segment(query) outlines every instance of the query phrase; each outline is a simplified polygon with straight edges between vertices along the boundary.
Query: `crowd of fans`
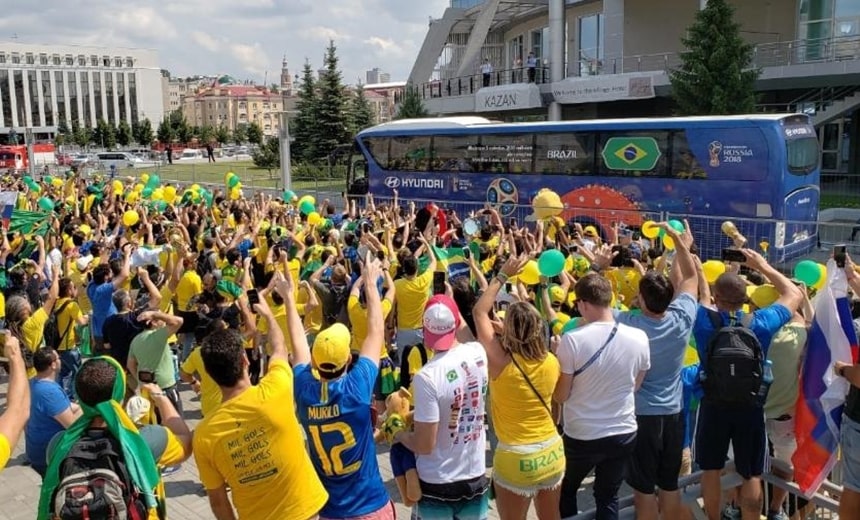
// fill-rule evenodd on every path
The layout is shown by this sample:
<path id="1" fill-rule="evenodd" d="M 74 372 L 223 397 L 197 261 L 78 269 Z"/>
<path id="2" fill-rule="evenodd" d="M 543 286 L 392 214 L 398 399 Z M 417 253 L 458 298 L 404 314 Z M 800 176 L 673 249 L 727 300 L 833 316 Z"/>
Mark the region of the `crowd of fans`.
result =
<path id="1" fill-rule="evenodd" d="M 27 461 L 43 478 L 38 518 L 105 518 L 121 509 L 134 518 L 164 518 L 168 507 L 162 478 L 193 454 L 215 518 L 395 518 L 392 498 L 415 503 L 416 518 L 486 519 L 491 495 L 502 519 L 524 519 L 532 506 L 542 520 L 577 515 L 582 482 L 591 473 L 597 519 L 617 519 L 622 483 L 634 489 L 636 518 L 689 518 L 678 485 L 680 476 L 701 468 L 703 506 L 709 518 L 802 518 L 806 505 L 776 490 L 764 505 L 761 479 L 768 454 L 791 466 L 799 370 L 812 318 L 809 291 L 770 266 L 762 254 L 735 243 L 746 261 L 727 264 L 725 274 L 708 279 L 688 226 L 657 224 L 674 248 L 620 226 L 602 230 L 553 217 L 532 222 L 504 221 L 492 206 L 468 215 L 403 201 L 344 200 L 344 211 L 307 197 L 236 196 L 233 189 L 208 193 L 166 185 L 158 204 L 141 197 L 134 181 L 69 178 L 7 183 L 6 189 L 21 191 L 11 221 L 41 210 L 45 227 L 4 233 L 0 250 L 4 360 L 9 379 L 6 410 L 0 419 L 0 468 L 24 430 Z M 837 364 L 836 373 L 852 383 L 842 428 L 843 484 L 841 519 L 858 518 L 860 499 L 860 367 Z M 388 444 L 393 475 L 417 474 L 420 487 L 411 499 L 388 494 L 377 463 L 377 441 Z M 192 434 L 183 417 L 182 384 L 198 394 L 203 418 Z M 560 273 L 525 274 L 548 250 L 565 260 Z M 744 483 L 737 490 L 721 490 L 721 475 L 729 457 Z M 860 294 L 860 278 L 849 258 L 845 270 L 852 289 Z M 485 467 L 487 446 L 492 447 L 492 473 Z"/>

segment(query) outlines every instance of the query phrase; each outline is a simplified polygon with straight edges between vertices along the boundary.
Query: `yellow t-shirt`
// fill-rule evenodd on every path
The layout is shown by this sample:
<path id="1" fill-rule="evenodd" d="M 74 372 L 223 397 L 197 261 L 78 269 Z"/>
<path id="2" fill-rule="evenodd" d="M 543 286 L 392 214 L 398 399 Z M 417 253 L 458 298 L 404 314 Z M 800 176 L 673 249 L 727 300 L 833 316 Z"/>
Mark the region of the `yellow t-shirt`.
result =
<path id="1" fill-rule="evenodd" d="M 202 293 L 203 286 L 201 277 L 194 271 L 186 271 L 182 276 L 177 284 L 176 291 L 177 303 L 178 311 L 189 311 L 189 301 L 194 297 Z"/>
<path id="2" fill-rule="evenodd" d="M 207 417 L 219 407 L 222 400 L 222 396 L 220 388 L 206 371 L 202 359 L 199 348 L 194 348 L 181 367 L 182 372 L 193 375 L 198 374 L 201 385 L 201 392 L 200 399 L 202 416 Z"/>
<path id="3" fill-rule="evenodd" d="M 287 325 L 286 308 L 284 304 L 279 305 L 275 305 L 270 296 L 267 301 L 273 314 L 284 337 L 285 347 L 288 353 L 292 354 L 293 350 L 292 344 Z M 257 319 L 257 330 L 262 336 L 267 336 L 269 331 L 268 320 L 261 316 Z M 266 351 L 269 356 L 273 354 L 271 343 L 267 337 L 266 346 Z"/>
<path id="4" fill-rule="evenodd" d="M 270 364 L 269 371 L 261 380 L 258 386 L 251 387 L 238 396 L 220 405 L 213 414 L 203 419 L 195 432 L 193 446 L 201 481 L 206 489 L 218 489 L 226 484 L 231 488 L 233 502 L 240 518 L 251 519 L 277 518 L 306 519 L 315 516 L 327 501 L 328 496 L 313 467 L 307 452 L 300 448 L 304 443 L 301 428 L 297 420 L 293 392 L 293 374 L 288 364 L 282 360 L 275 360 Z"/>
<path id="5" fill-rule="evenodd" d="M 628 306 L 632 304 L 639 292 L 639 284 L 641 277 L 639 273 L 636 269 L 628 267 L 622 267 L 607 271 L 605 275 L 612 285 L 614 293 L 622 297 L 622 303 Z"/>
<path id="6" fill-rule="evenodd" d="M 489 384 L 490 408 L 494 427 L 499 441 L 509 445 L 520 445 L 538 443 L 551 439 L 558 435 L 553 419 L 534 391 L 528 384 L 523 374 L 510 362 L 496 379 L 491 379 Z M 518 354 L 514 354 L 515 359 L 546 403 L 551 403 L 554 390 L 560 375 L 560 365 L 558 359 L 552 354 L 548 354 L 542 361 L 527 360 Z"/>
<path id="7" fill-rule="evenodd" d="M 167 314 L 173 314 L 173 293 L 167 285 L 165 285 L 160 290 L 161 300 L 159 306 L 159 310 Z M 175 334 L 168 338 L 168 344 L 170 344 L 178 342 L 178 336 Z"/>
<path id="8" fill-rule="evenodd" d="M 322 305 L 320 304 L 308 312 L 300 312 L 300 314 L 304 316 L 303 325 L 307 334 L 317 334 L 320 330 L 323 320 L 322 309 Z M 309 300 L 307 290 L 301 290 L 297 300 L 297 306 L 302 309 L 306 309 L 307 304 Z"/>
<path id="9" fill-rule="evenodd" d="M 77 303 L 82 313 L 87 314 L 92 311 L 92 305 L 88 297 L 86 289 L 88 282 L 85 275 L 78 270 L 75 262 L 70 262 L 69 275 L 70 280 L 77 288 Z"/>
<path id="10" fill-rule="evenodd" d="M 429 292 L 434 273 L 428 270 L 412 279 L 402 278 L 394 281 L 395 286 L 397 307 L 397 328 L 411 330 L 423 328 L 423 317 L 424 307 L 429 297 Z"/>
<path id="11" fill-rule="evenodd" d="M 41 347 L 44 337 L 44 329 L 49 317 L 43 307 L 39 307 L 24 323 L 21 331 L 22 333 L 24 346 L 34 353 Z M 36 370 L 33 368 L 29 368 L 27 372 L 28 379 L 36 376 Z"/>
<path id="12" fill-rule="evenodd" d="M 360 351 L 367 335 L 367 309 L 361 306 L 358 297 L 351 295 L 348 299 L 347 307 L 352 333 L 352 340 L 351 347 L 353 351 Z M 387 299 L 383 299 L 381 303 L 382 307 L 383 321 L 387 318 L 392 309 L 392 303 Z M 383 343 L 381 350 L 381 358 L 389 357 L 387 350 Z"/>
<path id="13" fill-rule="evenodd" d="M 8 440 L 4 435 L 0 434 L 0 471 L 6 466 L 11 455 L 11 448 Z"/>
<path id="14" fill-rule="evenodd" d="M 77 301 L 73 301 L 69 298 L 60 298 L 54 305 L 55 312 L 65 305 L 62 312 L 57 315 L 57 323 L 58 331 L 62 338 L 58 350 L 62 351 L 71 349 L 77 347 L 76 321 L 83 315 Z"/>

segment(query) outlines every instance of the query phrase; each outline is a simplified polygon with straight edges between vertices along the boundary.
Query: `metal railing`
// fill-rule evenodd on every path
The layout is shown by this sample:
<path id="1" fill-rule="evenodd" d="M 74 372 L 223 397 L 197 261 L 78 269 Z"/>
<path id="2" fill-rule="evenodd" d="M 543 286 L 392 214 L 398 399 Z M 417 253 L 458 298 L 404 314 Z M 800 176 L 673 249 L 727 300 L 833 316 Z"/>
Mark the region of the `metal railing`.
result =
<path id="1" fill-rule="evenodd" d="M 818 39 L 788 41 L 759 44 L 753 47 L 752 66 L 758 68 L 781 67 L 810 63 L 820 63 L 860 59 L 860 36 L 844 36 Z M 572 61 L 568 70 L 569 77 L 585 77 L 612 74 L 643 72 L 668 72 L 680 66 L 682 52 L 672 51 L 670 52 L 627 56 L 605 59 L 580 59 Z M 469 95 L 473 94 L 484 85 L 482 74 L 473 74 L 468 76 L 441 79 L 428 82 L 420 86 L 425 98 Z M 517 74 L 525 69 L 518 68 L 495 72 L 489 86 L 523 82 Z M 546 83 L 551 81 L 547 69 L 542 82 Z"/>
<path id="2" fill-rule="evenodd" d="M 523 67 L 494 71 L 488 74 L 478 73 L 460 77 L 448 79 L 432 80 L 421 85 L 421 94 L 424 99 L 467 95 L 471 95 L 481 88 L 520 83 L 534 83 L 539 84 L 551 82 L 549 67 L 541 66 L 531 70 L 527 67 Z"/>

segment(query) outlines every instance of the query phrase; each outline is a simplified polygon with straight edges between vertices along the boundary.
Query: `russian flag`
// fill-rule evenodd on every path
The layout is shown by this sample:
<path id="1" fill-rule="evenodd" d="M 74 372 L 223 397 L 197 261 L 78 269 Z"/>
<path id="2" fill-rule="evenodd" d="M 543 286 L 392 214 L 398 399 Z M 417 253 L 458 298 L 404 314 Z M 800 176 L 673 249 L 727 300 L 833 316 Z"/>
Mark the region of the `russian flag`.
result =
<path id="1" fill-rule="evenodd" d="M 810 496 L 816 492 L 835 465 L 844 402 L 848 389 L 848 382 L 834 374 L 833 366 L 836 361 L 850 362 L 857 357 L 858 343 L 853 326 L 847 292 L 848 286 L 844 271 L 836 266 L 834 261 L 830 260 L 827 266 L 827 281 L 812 302 L 815 312 L 814 321 L 808 339 L 807 351 L 800 375 L 800 390 L 796 409 L 795 426 L 797 449 L 792 459 L 796 481 L 804 494 Z"/>

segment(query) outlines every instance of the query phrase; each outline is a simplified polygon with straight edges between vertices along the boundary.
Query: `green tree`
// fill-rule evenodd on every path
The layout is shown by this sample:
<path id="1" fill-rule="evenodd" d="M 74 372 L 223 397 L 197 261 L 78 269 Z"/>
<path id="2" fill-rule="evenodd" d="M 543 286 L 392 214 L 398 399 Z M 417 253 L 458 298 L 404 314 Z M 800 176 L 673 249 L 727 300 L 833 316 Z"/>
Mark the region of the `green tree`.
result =
<path id="1" fill-rule="evenodd" d="M 196 134 L 198 138 L 201 143 L 209 143 L 216 139 L 216 132 L 213 127 L 208 125 L 204 125 L 198 129 Z"/>
<path id="2" fill-rule="evenodd" d="M 406 87 L 397 112 L 395 119 L 400 119 L 423 118 L 429 115 L 423 103 L 423 100 L 417 88 L 410 84 Z"/>
<path id="3" fill-rule="evenodd" d="M 74 137 L 66 121 L 62 120 L 58 125 L 54 140 L 55 144 L 59 146 L 63 145 L 67 143 L 72 142 Z"/>
<path id="4" fill-rule="evenodd" d="M 722 115 L 752 113 L 756 102 L 755 83 L 761 71 L 752 65 L 753 47 L 744 41 L 740 34 L 740 26 L 734 19 L 734 8 L 725 0 L 709 0 L 705 8 L 697 12 L 695 20 L 682 40 L 686 50 L 681 53 L 681 66 L 670 73 L 673 97 L 681 115 Z"/>
<path id="5" fill-rule="evenodd" d="M 233 140 L 235 144 L 242 144 L 248 141 L 248 137 L 247 124 L 238 124 L 235 129 L 233 133 Z"/>
<path id="6" fill-rule="evenodd" d="M 125 147 L 129 146 L 133 140 L 132 130 L 130 126 L 127 122 L 123 120 L 119 125 L 116 132 L 116 140 L 119 145 Z"/>
<path id="7" fill-rule="evenodd" d="M 266 143 L 253 153 L 253 160 L 255 167 L 267 169 L 270 175 L 273 169 L 280 168 L 280 152 L 279 139 L 271 137 L 266 140 Z"/>
<path id="8" fill-rule="evenodd" d="M 296 109 L 298 113 L 296 117 L 290 119 L 289 124 L 290 135 L 295 139 L 291 144 L 291 156 L 296 158 L 297 162 L 313 160 L 315 155 L 314 150 L 314 136 L 316 132 L 317 111 L 318 99 L 314 77 L 314 72 L 310 63 L 307 59 L 304 66 Z"/>
<path id="9" fill-rule="evenodd" d="M 103 119 L 100 119 L 97 123 L 97 125 L 92 134 L 91 138 L 91 142 L 108 150 L 113 149 L 116 145 L 117 142 L 116 137 L 116 132 L 115 128 Z"/>
<path id="10" fill-rule="evenodd" d="M 132 126 L 134 141 L 143 146 L 150 146 L 154 139 L 153 131 L 151 123 L 149 119 L 145 119 Z"/>
<path id="11" fill-rule="evenodd" d="M 230 130 L 224 125 L 220 125 L 215 131 L 215 138 L 219 144 L 226 144 L 230 142 L 231 136 Z"/>
<path id="12" fill-rule="evenodd" d="M 338 59 L 334 42 L 330 41 L 325 56 L 325 72 L 319 80 L 319 99 L 316 112 L 317 118 L 314 136 L 314 155 L 316 159 L 326 159 L 336 147 L 349 142 L 349 132 L 346 109 L 346 99 L 341 74 L 338 68 Z"/>
<path id="13" fill-rule="evenodd" d="M 90 129 L 84 126 L 81 126 L 78 121 L 73 121 L 72 124 L 72 130 L 71 128 L 74 143 L 81 147 L 84 147 L 90 144 L 92 137 L 92 133 Z"/>
<path id="14" fill-rule="evenodd" d="M 360 82 L 356 88 L 356 93 L 350 100 L 349 106 L 350 126 L 350 133 L 354 135 L 360 131 L 373 125 L 376 121 L 376 117 L 372 108 L 364 92 L 364 87 Z"/>
<path id="15" fill-rule="evenodd" d="M 247 131 L 247 138 L 249 143 L 258 145 L 262 144 L 263 138 L 263 132 L 262 128 L 259 123 L 253 122 L 248 126 Z"/>
<path id="16" fill-rule="evenodd" d="M 168 120 L 163 120 L 159 125 L 156 134 L 158 140 L 162 143 L 170 143 L 176 139 L 176 133 Z"/>

